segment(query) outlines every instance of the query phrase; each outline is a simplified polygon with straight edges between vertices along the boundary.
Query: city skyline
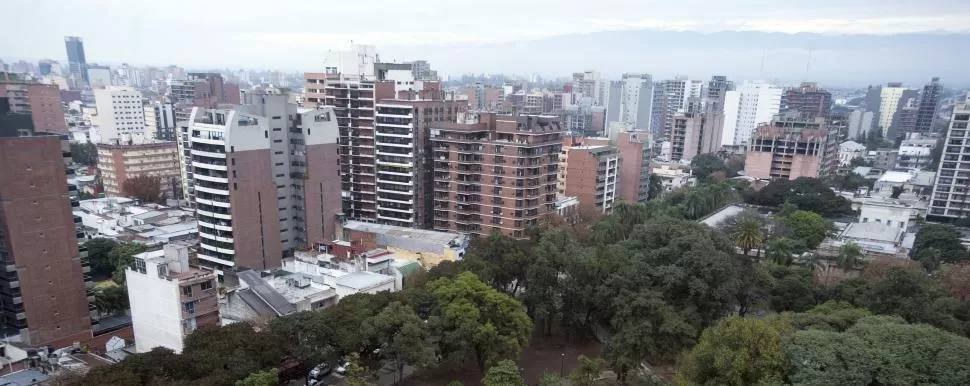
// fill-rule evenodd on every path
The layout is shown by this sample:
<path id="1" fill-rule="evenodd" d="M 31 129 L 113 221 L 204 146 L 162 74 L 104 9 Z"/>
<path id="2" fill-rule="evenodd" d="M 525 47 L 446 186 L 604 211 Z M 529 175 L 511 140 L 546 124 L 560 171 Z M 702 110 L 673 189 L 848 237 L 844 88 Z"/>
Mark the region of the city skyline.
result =
<path id="1" fill-rule="evenodd" d="M 890 81 L 914 83 L 939 75 L 953 85 L 970 83 L 970 79 L 960 79 L 959 66 L 967 61 L 960 47 L 970 44 L 970 4 L 949 0 L 932 1 L 933 5 L 888 1 L 815 2 L 809 6 L 781 5 L 766 9 L 753 0 L 723 4 L 693 0 L 670 5 L 612 0 L 583 8 L 541 2 L 515 5 L 521 11 L 507 15 L 500 4 L 477 10 L 475 18 L 455 17 L 450 6 L 429 6 L 419 10 L 403 5 L 363 1 L 350 5 L 323 5 L 300 1 L 286 1 L 262 11 L 259 20 L 246 14 L 247 3 L 210 2 L 190 5 L 193 12 L 174 12 L 178 6 L 155 9 L 134 8 L 115 0 L 62 4 L 64 12 L 46 14 L 52 27 L 13 41 L 0 41 L 0 51 L 8 59 L 64 59 L 63 36 L 79 36 L 85 39 L 88 63 L 175 64 L 195 68 L 273 68 L 285 71 L 316 72 L 326 51 L 343 49 L 351 42 L 378 45 L 385 61 L 430 60 L 442 74 L 487 73 L 565 75 L 574 69 L 595 69 L 614 79 L 622 72 L 641 71 L 662 78 L 680 74 L 702 78 L 718 72 L 739 79 L 817 80 L 824 84 L 853 86 Z M 355 18 L 327 18 L 323 25 L 312 21 L 325 14 L 354 14 L 369 19 L 367 31 L 351 28 Z M 7 15 L 38 13 L 37 5 L 17 3 Z M 113 28 L 101 28 L 83 15 L 111 18 Z M 4 17 L 15 28 L 29 19 Z M 173 26 L 160 35 L 154 26 Z M 471 20 L 488 20 L 480 29 Z M 213 43 L 219 45 L 218 56 L 212 55 Z M 932 63 L 924 59 L 930 51 L 935 55 Z M 870 63 L 880 63 L 879 68 L 861 68 Z M 415 19 L 436 21 L 432 23 L 414 23 Z M 700 60 L 715 55 L 718 61 Z"/>

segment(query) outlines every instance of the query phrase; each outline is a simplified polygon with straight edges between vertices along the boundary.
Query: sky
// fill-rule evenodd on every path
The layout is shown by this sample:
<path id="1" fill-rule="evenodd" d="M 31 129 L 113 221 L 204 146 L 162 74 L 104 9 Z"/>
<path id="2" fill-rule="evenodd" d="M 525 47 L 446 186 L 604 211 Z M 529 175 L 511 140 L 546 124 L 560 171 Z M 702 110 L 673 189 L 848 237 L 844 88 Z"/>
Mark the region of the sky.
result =
<path id="1" fill-rule="evenodd" d="M 816 76 L 838 80 L 834 69 L 823 70 L 827 62 L 841 55 L 854 56 L 858 62 L 870 56 L 864 50 L 884 50 L 895 45 L 912 46 L 912 35 L 929 44 L 959 37 L 970 39 L 970 0 L 787 0 L 518 0 L 460 1 L 430 0 L 407 1 L 259 0 L 49 0 L 7 2 L 0 17 L 5 33 L 0 39 L 0 60 L 55 58 L 66 62 L 63 36 L 82 36 L 88 62 L 158 65 L 175 64 L 191 68 L 270 68 L 291 71 L 318 71 L 324 51 L 345 48 L 350 42 L 376 45 L 384 60 L 430 59 L 432 66 L 446 74 L 502 72 L 554 76 L 598 66 L 603 73 L 644 72 L 708 77 L 702 71 L 750 75 L 757 66 L 756 76 L 792 78 L 795 72 L 765 72 L 764 58 L 787 54 L 807 63 L 810 50 Z M 927 63 L 908 51 L 897 54 L 910 62 L 885 76 L 920 79 L 933 75 L 918 73 Z M 826 52 L 829 46 L 847 38 L 880 42 L 880 47 Z M 940 52 L 943 63 L 927 68 L 938 73 L 957 72 L 958 63 L 968 58 Z M 707 57 L 712 52 L 722 53 L 716 69 Z M 809 46 L 797 36 L 816 36 Z M 771 50 L 761 49 L 762 39 L 771 43 Z M 502 57 L 512 49 L 520 58 Z M 692 61 L 709 62 L 702 67 Z M 606 60 L 614 56 L 624 62 Z M 774 43 L 780 38 L 791 43 Z"/>

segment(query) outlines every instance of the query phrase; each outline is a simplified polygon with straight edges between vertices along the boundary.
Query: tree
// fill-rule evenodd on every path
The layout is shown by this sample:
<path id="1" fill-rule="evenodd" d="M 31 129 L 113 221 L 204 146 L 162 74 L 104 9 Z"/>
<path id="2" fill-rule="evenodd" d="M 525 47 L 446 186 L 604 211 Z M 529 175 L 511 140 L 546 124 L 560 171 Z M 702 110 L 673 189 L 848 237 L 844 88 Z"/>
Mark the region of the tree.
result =
<path id="1" fill-rule="evenodd" d="M 117 264 L 110 259 L 110 252 L 119 244 L 113 240 L 99 237 L 87 241 L 84 245 L 88 252 L 88 260 L 91 265 L 92 275 L 98 278 L 102 278 L 111 277 L 114 272 L 117 268 Z"/>
<path id="2" fill-rule="evenodd" d="M 118 314 L 123 313 L 130 308 L 127 287 L 118 285 L 120 286 L 109 286 L 95 292 L 95 305 L 97 309 L 102 315 L 109 314 Z"/>
<path id="3" fill-rule="evenodd" d="M 836 259 L 836 264 L 841 268 L 847 271 L 857 268 L 861 261 L 863 256 L 862 248 L 857 244 L 850 242 L 840 246 L 837 258 Z"/>
<path id="4" fill-rule="evenodd" d="M 863 157 L 856 157 L 850 160 L 850 167 L 854 168 L 857 167 L 863 166 L 865 167 L 869 167 L 873 166 L 871 162 L 865 158 Z"/>
<path id="5" fill-rule="evenodd" d="M 583 355 L 578 356 L 579 366 L 575 368 L 570 372 L 569 377 L 572 386 L 593 386 L 600 376 L 606 366 L 606 362 L 600 358 L 590 358 Z"/>
<path id="6" fill-rule="evenodd" d="M 875 314 L 892 315 L 897 315 L 912 323 L 927 323 L 946 330 L 963 334 L 967 329 L 967 324 L 965 320 L 961 320 L 956 313 L 960 305 L 958 300 L 947 296 L 939 286 L 929 277 L 924 272 L 897 268 L 891 268 L 888 273 L 886 279 L 873 283 L 863 292 L 857 294 L 854 303 L 872 310 Z"/>
<path id="7" fill-rule="evenodd" d="M 253 373 L 243 379 L 235 382 L 235 386 L 277 386 L 279 382 L 276 369 L 271 369 Z"/>
<path id="8" fill-rule="evenodd" d="M 785 318 L 777 318 L 769 320 L 734 317 L 728 317 L 704 331 L 697 345 L 690 350 L 683 358 L 675 382 L 680 385 L 751 385 L 771 383 L 781 383 L 784 379 L 788 364 L 782 351 L 783 335 L 791 331 L 791 327 Z"/>
<path id="9" fill-rule="evenodd" d="M 559 374 L 553 373 L 545 373 L 541 376 L 538 386 L 565 386 L 565 381 Z"/>
<path id="10" fill-rule="evenodd" d="M 756 217 L 745 216 L 731 222 L 728 228 L 729 231 L 728 236 L 737 248 L 741 250 L 746 257 L 751 250 L 761 248 L 765 238 L 764 224 L 764 220 Z"/>
<path id="11" fill-rule="evenodd" d="M 834 225 L 829 221 L 822 218 L 819 214 L 803 210 L 799 210 L 786 217 L 779 219 L 782 223 L 791 229 L 793 239 L 802 241 L 808 249 L 815 249 L 824 239 L 835 231 Z"/>
<path id="12" fill-rule="evenodd" d="M 964 302 L 970 301 L 970 262 L 965 262 L 958 264 L 950 264 L 944 265 L 936 275 L 937 280 L 941 287 L 950 295 Z"/>
<path id="13" fill-rule="evenodd" d="M 525 382 L 520 373 L 518 365 L 513 360 L 502 360 L 489 368 L 482 381 L 485 386 L 525 386 Z"/>
<path id="14" fill-rule="evenodd" d="M 87 166 L 97 166 L 98 162 L 97 148 L 95 144 L 88 142 L 82 143 L 71 143 L 70 146 L 71 158 L 73 162 Z"/>
<path id="15" fill-rule="evenodd" d="M 112 275 L 112 279 L 118 284 L 121 285 L 125 283 L 125 269 L 133 263 L 135 255 L 146 251 L 147 247 L 145 245 L 132 242 L 122 242 L 114 247 L 108 254 L 108 258 L 115 267 L 115 270 Z"/>
<path id="16" fill-rule="evenodd" d="M 662 180 L 660 176 L 656 174 L 651 174 L 649 178 L 648 200 L 653 200 L 661 197 L 663 193 L 663 184 Z"/>
<path id="17" fill-rule="evenodd" d="M 145 203 L 163 203 L 164 198 L 162 194 L 161 181 L 160 177 L 148 175 L 139 175 L 125 179 L 122 185 L 122 193 L 127 196 Z"/>
<path id="18" fill-rule="evenodd" d="M 712 174 L 716 172 L 725 172 L 727 169 L 723 160 L 715 154 L 708 153 L 698 155 L 693 158 L 690 166 L 692 174 L 701 182 L 708 182 Z"/>
<path id="19" fill-rule="evenodd" d="M 487 365 L 495 363 L 501 359 L 516 358 L 527 342 L 534 326 L 519 302 L 481 282 L 473 273 L 465 272 L 452 279 L 442 278 L 430 283 L 429 287 L 436 302 L 433 324 L 435 330 L 440 339 L 442 353 L 454 360 L 462 360 L 470 355 L 474 357 L 479 369 L 483 371 Z"/>
<path id="20" fill-rule="evenodd" d="M 347 370 L 345 378 L 347 382 L 348 386 L 370 386 L 376 384 L 371 381 L 372 375 L 368 368 L 359 364 L 360 362 L 360 357 L 358 353 L 351 353 L 347 360 L 348 361 Z"/>
<path id="21" fill-rule="evenodd" d="M 771 287 L 768 296 L 768 302 L 770 309 L 779 312 L 786 311 L 803 312 L 816 305 L 816 292 L 813 283 L 813 276 L 811 270 L 799 267 L 769 266 L 768 271 L 773 278 Z"/>
<path id="22" fill-rule="evenodd" d="M 799 250 L 805 248 L 799 243 L 801 242 L 785 237 L 779 237 L 771 240 L 767 245 L 766 258 L 773 263 L 782 266 L 790 266 L 793 262 L 793 255 Z"/>
<path id="23" fill-rule="evenodd" d="M 747 202 L 758 205 L 778 207 L 786 203 L 793 205 L 800 210 L 814 212 L 824 216 L 831 216 L 852 213 L 851 203 L 846 199 L 836 194 L 833 190 L 820 180 L 816 178 L 800 177 L 794 180 L 777 180 L 772 182 L 752 195 Z"/>
<path id="24" fill-rule="evenodd" d="M 396 301 L 391 303 L 378 314 L 366 320 L 361 329 L 377 346 L 381 347 L 380 356 L 387 361 L 394 364 L 397 369 L 397 380 L 403 380 L 403 372 L 405 365 L 423 367 L 431 365 L 435 360 L 435 350 L 430 343 L 426 324 L 411 308 Z"/>
<path id="25" fill-rule="evenodd" d="M 663 300 L 659 292 L 647 290 L 642 290 L 637 293 L 625 293 L 617 296 L 614 302 L 615 315 L 611 323 L 614 334 L 611 339 L 607 357 L 620 378 L 624 378 L 631 370 L 638 369 L 644 360 L 652 360 L 671 359 L 683 349 L 693 344 L 697 331 L 691 323 L 673 307 Z"/>
<path id="26" fill-rule="evenodd" d="M 483 279 L 491 283 L 493 287 L 513 296 L 517 294 L 518 288 L 524 284 L 529 261 L 524 251 L 516 240 L 498 231 L 492 231 L 489 236 L 483 239 L 470 250 L 465 260 L 481 262 L 482 269 L 475 272 Z"/>
<path id="27" fill-rule="evenodd" d="M 920 229 L 916 236 L 911 254 L 914 259 L 919 260 L 926 265 L 927 256 L 937 256 L 939 263 L 956 263 L 967 260 L 970 256 L 966 249 L 961 242 L 962 235 L 956 228 L 951 225 L 937 224 L 927 224 Z M 926 250 L 932 248 L 939 252 L 926 252 Z"/>

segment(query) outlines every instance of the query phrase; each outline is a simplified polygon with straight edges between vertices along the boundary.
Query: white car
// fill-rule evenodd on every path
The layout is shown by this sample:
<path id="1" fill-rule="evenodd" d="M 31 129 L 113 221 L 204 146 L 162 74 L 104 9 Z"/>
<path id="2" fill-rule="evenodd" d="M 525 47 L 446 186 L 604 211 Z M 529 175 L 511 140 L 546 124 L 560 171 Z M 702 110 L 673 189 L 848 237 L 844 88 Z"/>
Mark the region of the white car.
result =
<path id="1" fill-rule="evenodd" d="M 334 371 L 338 374 L 341 375 L 346 375 L 350 365 L 350 361 L 345 361 L 337 366 L 336 367 Z"/>

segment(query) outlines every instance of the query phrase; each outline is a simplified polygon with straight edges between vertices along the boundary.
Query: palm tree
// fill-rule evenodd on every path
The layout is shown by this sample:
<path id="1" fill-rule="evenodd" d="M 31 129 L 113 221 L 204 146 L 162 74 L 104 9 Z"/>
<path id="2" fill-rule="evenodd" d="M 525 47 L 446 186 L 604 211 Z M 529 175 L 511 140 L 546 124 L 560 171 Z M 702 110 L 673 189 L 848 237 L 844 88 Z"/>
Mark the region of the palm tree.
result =
<path id="1" fill-rule="evenodd" d="M 790 266 L 794 260 L 792 256 L 795 252 L 795 246 L 793 240 L 783 237 L 772 239 L 768 244 L 766 255 L 769 261 L 782 266 Z"/>
<path id="2" fill-rule="evenodd" d="M 734 225 L 733 229 L 729 236 L 735 246 L 743 251 L 743 254 L 747 256 L 750 250 L 760 247 L 764 239 L 763 223 L 757 219 L 751 218 L 742 218 Z"/>
<path id="3" fill-rule="evenodd" d="M 861 262 L 863 255 L 862 249 L 859 245 L 850 242 L 841 246 L 836 260 L 837 266 L 847 271 L 851 269 L 855 269 Z"/>

